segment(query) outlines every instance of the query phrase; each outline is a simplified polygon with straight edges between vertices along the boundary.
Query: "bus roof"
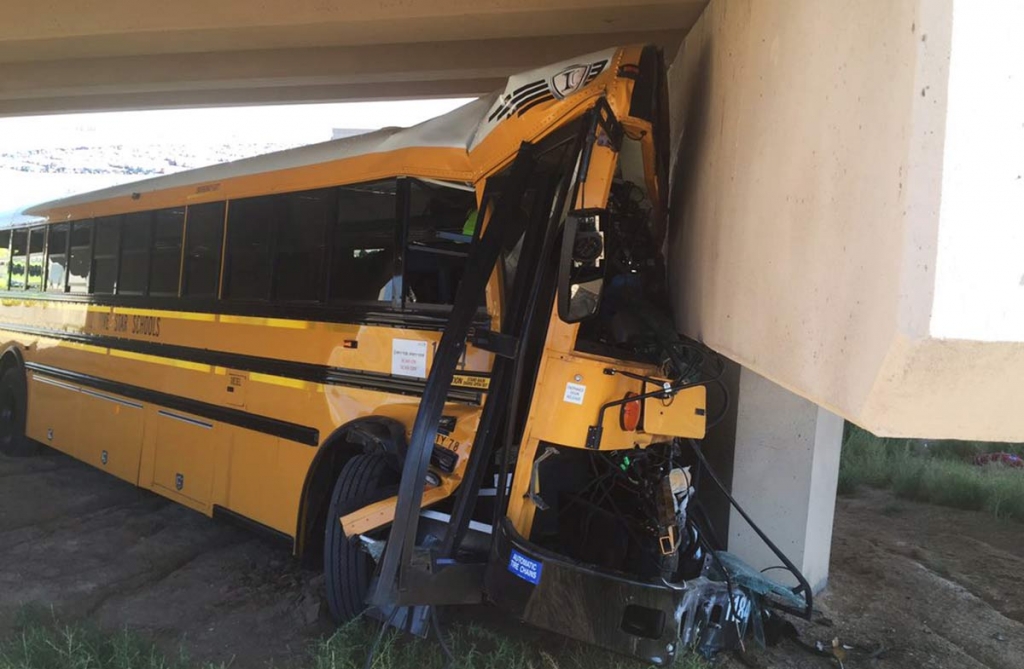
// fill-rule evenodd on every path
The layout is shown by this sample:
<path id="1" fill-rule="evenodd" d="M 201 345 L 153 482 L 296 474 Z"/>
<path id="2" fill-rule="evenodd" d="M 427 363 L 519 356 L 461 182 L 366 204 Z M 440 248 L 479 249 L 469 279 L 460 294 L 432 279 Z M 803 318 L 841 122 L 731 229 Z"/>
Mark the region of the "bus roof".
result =
<path id="1" fill-rule="evenodd" d="M 58 199 L 0 215 L 0 228 L 50 220 L 50 212 L 79 208 L 83 205 L 129 197 L 136 199 L 146 194 L 263 173 L 276 172 L 376 154 L 384 154 L 405 149 L 453 149 L 464 156 L 468 173 L 469 154 L 501 123 L 544 102 L 560 101 L 586 88 L 600 75 L 608 71 L 619 50 L 614 48 L 549 65 L 509 77 L 505 89 L 468 103 L 448 113 L 408 128 L 387 128 L 368 133 L 161 176 Z"/>
<path id="2" fill-rule="evenodd" d="M 14 214 L 27 219 L 33 218 L 32 214 L 54 208 L 62 208 L 131 195 L 267 172 L 282 170 L 333 161 L 366 154 L 390 151 L 409 147 L 466 148 L 473 135 L 466 130 L 472 130 L 495 96 L 491 95 L 471 102 L 449 113 L 408 128 L 387 128 L 350 137 L 313 144 L 151 178 L 76 195 L 32 206 Z"/>

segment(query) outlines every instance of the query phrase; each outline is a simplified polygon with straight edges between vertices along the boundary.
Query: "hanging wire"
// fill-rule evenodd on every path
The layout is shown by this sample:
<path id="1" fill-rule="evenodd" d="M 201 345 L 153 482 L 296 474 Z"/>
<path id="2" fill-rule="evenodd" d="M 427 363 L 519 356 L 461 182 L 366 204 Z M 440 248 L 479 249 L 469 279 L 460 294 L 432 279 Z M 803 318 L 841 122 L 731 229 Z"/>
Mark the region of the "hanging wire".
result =
<path id="1" fill-rule="evenodd" d="M 453 669 L 455 662 L 455 656 L 447 643 L 441 629 L 438 612 L 438 607 L 431 606 L 428 613 L 431 627 L 444 654 L 446 658 L 446 663 L 443 669 Z"/>
<path id="2" fill-rule="evenodd" d="M 411 607 L 399 607 L 395 607 L 389 616 L 381 625 L 380 630 L 377 635 L 374 642 L 371 647 L 364 664 L 364 669 L 372 669 L 374 660 L 384 636 L 389 627 L 391 627 L 394 620 L 399 611 L 403 608 L 407 609 L 407 616 L 411 618 Z"/>

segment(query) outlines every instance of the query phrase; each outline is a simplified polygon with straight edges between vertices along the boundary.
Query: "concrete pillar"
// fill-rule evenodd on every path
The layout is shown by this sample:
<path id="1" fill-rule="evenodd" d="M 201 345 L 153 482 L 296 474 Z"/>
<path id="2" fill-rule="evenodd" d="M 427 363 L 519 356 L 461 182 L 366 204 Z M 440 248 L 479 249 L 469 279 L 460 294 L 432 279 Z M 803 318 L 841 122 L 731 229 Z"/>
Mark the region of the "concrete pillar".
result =
<path id="1" fill-rule="evenodd" d="M 670 65 L 669 84 L 673 158 L 671 233 L 668 257 L 678 329 L 757 373 L 881 436 L 1007 441 L 1024 439 L 1024 413 L 1019 408 L 1020 380 L 1024 375 L 1024 231 L 1020 213 L 1024 207 L 1024 40 L 1020 40 L 1024 3 L 962 0 L 809 1 L 805 0 L 711 0 Z"/>
<path id="2" fill-rule="evenodd" d="M 732 494 L 760 527 L 804 574 L 815 591 L 822 589 L 827 582 L 840 454 L 844 425 L 843 419 L 745 368 L 740 368 L 736 401 L 735 448 L 733 453 Z M 781 564 L 737 512 L 733 509 L 729 518 L 728 549 L 759 570 Z M 796 583 L 784 570 L 773 570 L 768 575 L 788 585 Z"/>

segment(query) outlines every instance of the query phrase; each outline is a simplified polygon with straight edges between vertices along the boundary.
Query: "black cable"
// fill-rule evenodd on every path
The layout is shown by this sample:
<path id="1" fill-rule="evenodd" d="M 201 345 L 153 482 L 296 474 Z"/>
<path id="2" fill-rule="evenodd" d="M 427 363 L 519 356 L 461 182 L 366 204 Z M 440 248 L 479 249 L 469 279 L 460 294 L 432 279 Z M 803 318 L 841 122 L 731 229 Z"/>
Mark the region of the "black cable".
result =
<path id="1" fill-rule="evenodd" d="M 428 613 L 430 619 L 431 627 L 444 654 L 447 660 L 444 669 L 452 669 L 455 663 L 455 657 L 445 640 L 440 627 L 439 618 L 436 606 L 431 606 Z"/>
<path id="2" fill-rule="evenodd" d="M 702 488 L 700 484 L 702 468 L 698 460 L 694 466 L 694 473 L 691 482 L 691 486 L 695 492 L 693 499 L 696 503 L 697 499 L 697 495 Z"/>
<path id="3" fill-rule="evenodd" d="M 716 378 L 711 381 L 719 386 L 722 392 L 723 400 L 723 405 L 718 415 L 706 423 L 705 431 L 709 431 L 723 421 L 730 410 L 731 404 L 731 398 L 727 387 L 721 378 Z"/>
<path id="4" fill-rule="evenodd" d="M 760 528 L 739 504 L 722 482 L 707 461 L 698 443 L 693 439 L 687 440 L 695 454 L 707 470 L 708 474 L 718 487 L 729 500 L 732 505 L 765 544 L 783 563 L 800 584 L 799 589 L 794 589 L 794 592 L 802 592 L 805 599 L 805 611 L 800 612 L 782 604 L 775 603 L 775 606 L 781 610 L 799 615 L 810 621 L 813 610 L 813 594 L 809 584 L 805 577 L 795 565 Z"/>
<path id="5" fill-rule="evenodd" d="M 381 642 L 387 629 L 391 626 L 393 621 L 401 607 L 395 607 L 389 616 L 382 624 L 379 632 L 368 654 L 364 665 L 364 669 L 372 669 L 373 661 L 379 648 Z"/>
<path id="6" fill-rule="evenodd" d="M 703 518 L 704 532 L 698 532 L 698 538 L 704 545 L 715 561 L 725 577 L 730 604 L 735 602 L 733 585 L 728 571 L 718 556 L 718 550 L 709 543 L 705 533 L 711 535 L 711 539 L 717 546 L 724 546 L 714 530 L 711 522 L 706 510 L 700 502 L 695 499 L 694 501 Z"/>
<path id="7" fill-rule="evenodd" d="M 697 510 L 700 512 L 704 527 L 704 532 L 710 535 L 711 539 L 718 548 L 716 550 L 724 550 L 726 545 L 720 538 L 715 530 L 709 514 L 701 501 L 695 498 L 694 501 Z"/>

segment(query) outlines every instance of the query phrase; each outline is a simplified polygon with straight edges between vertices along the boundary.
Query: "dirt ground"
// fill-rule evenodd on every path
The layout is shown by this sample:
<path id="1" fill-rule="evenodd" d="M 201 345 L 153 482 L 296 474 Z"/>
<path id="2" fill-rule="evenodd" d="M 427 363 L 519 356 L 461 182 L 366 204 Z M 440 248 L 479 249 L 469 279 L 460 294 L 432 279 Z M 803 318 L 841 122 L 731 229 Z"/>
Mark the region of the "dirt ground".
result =
<path id="1" fill-rule="evenodd" d="M 230 661 L 233 667 L 263 667 L 269 660 L 281 665 L 303 651 L 311 640 L 330 632 L 320 598 L 321 576 L 300 567 L 286 548 L 231 525 L 209 519 L 55 453 L 32 459 L 0 458 L 0 637 L 6 636 L 27 604 L 51 606 L 62 619 L 86 618 L 111 630 L 127 625 L 148 635 L 173 652 L 183 646 L 194 660 Z M 830 585 L 818 601 L 822 617 L 815 623 L 799 623 L 800 640 L 786 640 L 774 648 L 720 659 L 723 667 L 839 667 L 838 658 L 815 654 L 814 645 L 838 639 L 843 667 L 968 669 L 978 667 L 1018 669 L 1024 665 L 1024 525 L 996 521 L 985 515 L 899 501 L 886 493 L 869 492 L 838 500 Z"/>
<path id="2" fill-rule="evenodd" d="M 53 451 L 31 459 L 0 457 L 0 637 L 6 636 L 25 604 L 51 606 L 62 620 L 86 619 L 114 631 L 126 625 L 150 635 L 173 654 L 182 646 L 193 660 L 231 661 L 235 667 L 256 667 L 303 652 L 310 639 L 331 631 L 320 615 L 321 576 L 301 568 L 287 548 L 225 522 L 216 521 L 137 488 Z"/>
<path id="3" fill-rule="evenodd" d="M 806 647 L 822 643 L 831 655 L 833 639 L 838 639 L 844 667 L 862 667 L 924 669 L 1019 669 L 1024 666 L 1024 525 L 996 520 L 988 515 L 904 501 L 879 491 L 864 491 L 855 496 L 838 499 L 828 588 L 815 602 L 824 619 L 815 624 L 799 623 L 800 641 L 787 640 L 743 663 L 732 659 L 736 666 L 809 668 L 841 665 L 834 658 L 815 657 Z"/>

